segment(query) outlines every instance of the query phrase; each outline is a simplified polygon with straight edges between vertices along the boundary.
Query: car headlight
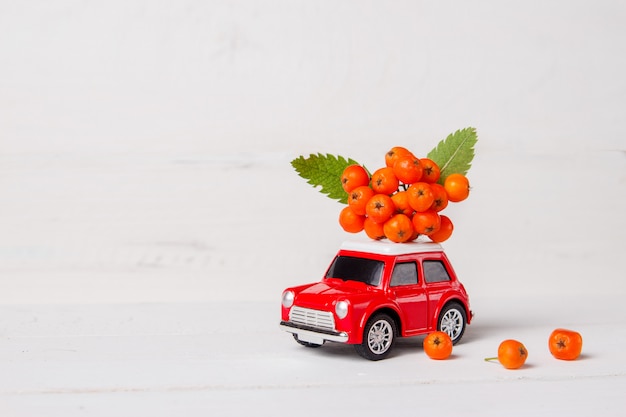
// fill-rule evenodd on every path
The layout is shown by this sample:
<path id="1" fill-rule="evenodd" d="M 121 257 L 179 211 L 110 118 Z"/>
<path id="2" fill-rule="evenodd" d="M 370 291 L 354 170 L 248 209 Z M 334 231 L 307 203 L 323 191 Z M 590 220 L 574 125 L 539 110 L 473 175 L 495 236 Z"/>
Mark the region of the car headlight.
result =
<path id="1" fill-rule="evenodd" d="M 285 308 L 289 308 L 293 305 L 294 301 L 295 295 L 293 291 L 288 290 L 283 293 L 282 298 L 282 304 Z"/>
<path id="2" fill-rule="evenodd" d="M 348 312 L 348 303 L 345 301 L 340 301 L 336 303 L 335 308 L 335 312 L 337 316 L 341 319 L 345 318 L 347 316 Z"/>

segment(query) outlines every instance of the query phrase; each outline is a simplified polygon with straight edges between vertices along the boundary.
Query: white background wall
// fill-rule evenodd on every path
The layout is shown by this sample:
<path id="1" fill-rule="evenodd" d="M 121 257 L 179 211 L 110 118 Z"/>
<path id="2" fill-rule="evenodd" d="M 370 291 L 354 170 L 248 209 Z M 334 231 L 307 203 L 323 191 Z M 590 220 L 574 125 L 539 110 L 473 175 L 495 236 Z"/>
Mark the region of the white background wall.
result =
<path id="1" fill-rule="evenodd" d="M 626 114 L 626 4 L 621 1 L 320 1 L 78 1 L 0 1 L 0 303 L 199 301 L 234 299 L 277 300 L 284 286 L 318 279 L 345 234 L 335 221 L 341 206 L 318 193 L 297 176 L 288 162 L 302 154 L 328 152 L 352 157 L 373 168 L 382 164 L 385 150 L 401 144 L 423 156 L 451 131 L 469 126 L 478 128 L 477 155 L 469 175 L 473 188 L 471 199 L 447 210 L 457 229 L 445 246 L 472 295 L 625 293 L 622 262 L 626 232 L 625 118 Z"/>

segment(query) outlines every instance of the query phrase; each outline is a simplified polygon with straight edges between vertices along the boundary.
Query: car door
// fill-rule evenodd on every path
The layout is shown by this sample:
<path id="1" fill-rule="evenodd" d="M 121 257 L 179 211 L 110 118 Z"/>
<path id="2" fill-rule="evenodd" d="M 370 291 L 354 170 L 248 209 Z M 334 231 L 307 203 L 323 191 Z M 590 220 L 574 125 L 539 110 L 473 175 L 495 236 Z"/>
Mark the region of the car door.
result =
<path id="1" fill-rule="evenodd" d="M 408 261 L 400 261 L 395 263 L 391 275 L 389 287 L 391 293 L 402 312 L 402 318 L 405 335 L 424 331 L 428 324 L 427 307 L 427 297 L 422 285 L 416 261 L 410 260 Z"/>
<path id="2" fill-rule="evenodd" d="M 449 290 L 451 278 L 445 262 L 439 257 L 434 257 L 432 258 L 427 258 L 422 261 L 422 274 L 424 278 L 424 282 L 426 293 L 428 300 L 428 313 L 431 317 L 435 313 L 441 301 L 441 297 Z"/>

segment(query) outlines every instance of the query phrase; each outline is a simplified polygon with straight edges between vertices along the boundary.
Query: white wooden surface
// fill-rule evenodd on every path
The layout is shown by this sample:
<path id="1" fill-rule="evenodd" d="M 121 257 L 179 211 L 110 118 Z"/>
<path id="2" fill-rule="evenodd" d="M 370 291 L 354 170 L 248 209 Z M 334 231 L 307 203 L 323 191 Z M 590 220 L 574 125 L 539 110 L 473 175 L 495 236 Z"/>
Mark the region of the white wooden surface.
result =
<path id="1" fill-rule="evenodd" d="M 448 361 L 430 361 L 421 349 L 422 338 L 400 339 L 391 358 L 377 363 L 361 359 L 350 346 L 329 343 L 318 349 L 307 349 L 296 344 L 289 334 L 278 331 L 277 303 L 243 302 L 47 306 L 37 305 L 4 306 L 0 310 L 1 345 L 0 410 L 6 416 L 156 416 L 249 415 L 271 416 L 288 412 L 308 416 L 330 411 L 345 414 L 378 415 L 393 410 L 394 415 L 411 416 L 417 412 L 446 416 L 555 415 L 586 416 L 597 413 L 608 416 L 621 416 L 625 404 L 626 368 L 622 352 L 626 311 L 620 298 L 482 298 L 473 301 L 477 317 Z M 572 363 L 551 358 L 546 341 L 553 327 L 574 327 L 584 335 L 582 358 Z M 520 339 L 530 352 L 526 366 L 513 372 L 482 359 L 496 354 L 498 344 L 507 337 Z"/>
<path id="2" fill-rule="evenodd" d="M 197 1 L 161 2 L 139 0 L 98 3 L 69 0 L 0 2 L 0 412 L 1 416 L 274 415 L 292 412 L 307 416 L 332 409 L 347 415 L 415 414 L 416 410 L 447 415 L 618 415 L 624 406 L 624 303 L 623 257 L 626 234 L 625 103 L 626 99 L 625 6 L 622 1 L 416 2 Z M 391 145 L 404 145 L 423 155 L 450 132 L 470 125 L 479 129 L 477 155 L 469 175 L 474 189 L 468 202 L 448 208 L 457 230 L 445 247 L 474 302 L 477 318 L 451 362 L 426 361 L 417 339 L 401 342 L 396 356 L 382 363 L 363 362 L 346 346 L 328 346 L 312 352 L 299 347 L 277 328 L 279 295 L 285 286 L 318 279 L 345 235 L 336 224 L 339 206 L 315 191 L 293 172 L 288 162 L 302 154 L 328 152 L 348 156 L 375 168 Z M 557 362 L 548 357 L 544 339 L 556 325 L 577 328 L 585 338 L 585 357 L 574 363 Z M 529 367 L 513 373 L 482 361 L 507 337 L 523 339 L 530 351 Z"/>

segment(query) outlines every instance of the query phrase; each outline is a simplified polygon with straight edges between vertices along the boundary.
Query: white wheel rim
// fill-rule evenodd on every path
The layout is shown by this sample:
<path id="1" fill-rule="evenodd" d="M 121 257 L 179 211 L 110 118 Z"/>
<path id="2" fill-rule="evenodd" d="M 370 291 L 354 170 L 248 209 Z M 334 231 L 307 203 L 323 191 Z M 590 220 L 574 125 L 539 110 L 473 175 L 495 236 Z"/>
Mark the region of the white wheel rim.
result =
<path id="1" fill-rule="evenodd" d="M 371 351 L 376 354 L 381 354 L 387 351 L 391 345 L 393 338 L 393 330 L 391 324 L 387 321 L 381 319 L 374 323 L 371 327 L 368 333 L 368 345 Z"/>
<path id="2" fill-rule="evenodd" d="M 459 337 L 463 329 L 463 319 L 462 315 L 460 311 L 456 309 L 451 309 L 446 312 L 442 318 L 441 323 L 440 330 L 448 334 L 452 340 L 453 340 Z"/>

